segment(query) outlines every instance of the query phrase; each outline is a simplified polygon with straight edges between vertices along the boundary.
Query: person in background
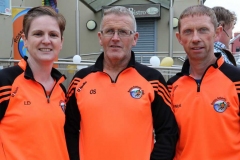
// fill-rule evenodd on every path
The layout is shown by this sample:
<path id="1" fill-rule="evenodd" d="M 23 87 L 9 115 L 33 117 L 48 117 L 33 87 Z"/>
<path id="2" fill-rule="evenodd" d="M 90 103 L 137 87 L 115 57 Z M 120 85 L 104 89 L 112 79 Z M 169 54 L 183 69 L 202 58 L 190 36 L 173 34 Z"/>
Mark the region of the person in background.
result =
<path id="1" fill-rule="evenodd" d="M 216 37 L 214 45 L 214 52 L 220 52 L 224 58 L 224 60 L 228 63 L 233 65 L 236 66 L 236 62 L 232 54 L 228 49 L 229 49 L 229 45 L 230 41 L 233 37 L 232 38 L 233 33 L 232 32 L 236 23 L 237 19 L 236 14 L 233 12 L 231 12 L 227 9 L 223 7 L 217 6 L 212 8 L 215 13 L 218 23 L 219 26 L 221 26 L 219 35 L 220 36 Z"/>
<path id="2" fill-rule="evenodd" d="M 195 5 L 187 8 L 180 14 L 178 29 L 176 36 L 179 42 L 183 47 L 189 58 L 184 63 L 181 71 L 167 81 L 168 86 L 171 98 L 172 106 L 179 128 L 180 136 L 176 148 L 176 154 L 173 160 L 237 160 L 240 156 L 240 99 L 240 69 L 225 62 L 224 59 L 220 53 L 214 53 L 214 42 L 220 31 L 217 20 L 213 10 L 203 5 Z"/>
<path id="3" fill-rule="evenodd" d="M 170 99 L 165 80 L 159 71 L 136 62 L 134 52 L 130 50 L 136 45 L 139 35 L 136 31 L 136 21 L 134 16 L 126 7 L 116 6 L 104 11 L 103 17 L 98 34 L 99 42 L 104 51 L 98 58 L 93 66 L 78 71 L 74 77 L 69 87 L 67 95 L 66 119 L 65 130 L 68 150 L 71 160 L 166 160 L 172 160 L 175 153 L 175 147 L 178 136 L 178 128 L 171 107 Z M 154 144 L 154 132 L 156 141 Z"/>
<path id="4" fill-rule="evenodd" d="M 69 158 L 67 150 L 64 132 L 65 115 L 64 112 L 65 108 L 66 90 L 62 83 L 66 78 L 57 70 L 53 66 L 53 62 L 58 56 L 63 44 L 63 32 L 65 29 L 66 20 L 63 16 L 50 7 L 41 6 L 30 9 L 24 17 L 23 22 L 23 35 L 24 45 L 28 51 L 28 57 L 24 57 L 16 66 L 11 67 L 0 70 L 0 157 L 1 160 L 68 160 Z"/>

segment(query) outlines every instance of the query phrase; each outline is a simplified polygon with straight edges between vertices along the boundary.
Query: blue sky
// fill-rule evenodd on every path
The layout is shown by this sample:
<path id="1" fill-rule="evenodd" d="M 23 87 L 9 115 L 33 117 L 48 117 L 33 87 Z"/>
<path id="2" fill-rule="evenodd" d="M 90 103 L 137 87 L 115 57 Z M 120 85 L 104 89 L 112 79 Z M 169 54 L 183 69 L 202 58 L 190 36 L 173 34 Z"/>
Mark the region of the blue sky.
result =
<path id="1" fill-rule="evenodd" d="M 206 0 L 204 4 L 205 5 L 209 7 L 220 6 L 221 6 L 231 11 L 235 12 L 236 16 L 237 14 L 237 19 L 238 19 L 233 31 L 233 33 L 238 32 L 240 32 L 240 0 Z"/>

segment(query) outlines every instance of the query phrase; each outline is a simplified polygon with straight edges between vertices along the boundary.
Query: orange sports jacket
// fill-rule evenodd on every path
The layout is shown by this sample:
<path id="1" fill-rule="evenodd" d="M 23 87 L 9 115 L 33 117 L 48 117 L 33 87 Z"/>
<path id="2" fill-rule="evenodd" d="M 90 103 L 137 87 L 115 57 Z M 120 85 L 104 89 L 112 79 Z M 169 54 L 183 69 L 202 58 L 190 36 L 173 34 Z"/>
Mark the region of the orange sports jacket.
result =
<path id="1" fill-rule="evenodd" d="M 107 73 L 103 72 L 103 53 L 98 59 L 95 65 L 85 69 L 80 70 L 73 79 L 69 88 L 67 97 L 69 98 L 66 109 L 66 120 L 65 131 L 70 159 L 75 160 L 90 160 L 172 160 L 175 153 L 175 147 L 178 130 L 175 119 L 170 107 L 170 98 L 165 81 L 161 74 L 156 70 L 135 62 L 133 51 L 132 57 L 127 68 L 120 72 L 116 81 L 113 81 Z M 156 143 L 154 143 L 154 138 L 153 129 L 155 134 Z"/>
<path id="2" fill-rule="evenodd" d="M 51 73 L 53 78 L 57 81 L 48 98 L 44 88 L 41 84 L 34 80 L 32 71 L 28 65 L 25 58 L 20 61 L 18 65 L 6 69 L 0 70 L 0 144 L 0 160 L 69 160 L 67 150 L 64 132 L 65 114 L 64 116 L 65 93 L 65 87 L 61 84 L 65 78 L 60 72 L 53 68 Z"/>
<path id="3" fill-rule="evenodd" d="M 183 66 L 182 72 L 168 80 L 167 84 L 171 93 L 172 106 L 180 131 L 180 137 L 177 143 L 176 154 L 174 160 L 240 160 L 240 119 L 239 115 L 240 111 L 239 106 L 240 98 L 240 69 L 225 62 L 221 56 L 217 54 L 218 58 L 215 64 L 213 64 L 208 67 L 199 83 L 196 82 L 189 74 L 189 62 L 187 59 Z"/>

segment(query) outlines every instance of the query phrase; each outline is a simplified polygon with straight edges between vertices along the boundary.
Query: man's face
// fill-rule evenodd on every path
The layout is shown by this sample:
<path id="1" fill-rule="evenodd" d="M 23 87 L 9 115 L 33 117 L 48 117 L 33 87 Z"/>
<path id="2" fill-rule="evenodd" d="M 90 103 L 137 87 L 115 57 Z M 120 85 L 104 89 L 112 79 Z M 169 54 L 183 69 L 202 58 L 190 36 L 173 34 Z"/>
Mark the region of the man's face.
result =
<path id="1" fill-rule="evenodd" d="M 105 59 L 112 61 L 129 61 L 131 55 L 131 51 L 132 47 L 136 45 L 138 37 L 138 33 L 137 32 L 133 32 L 134 30 L 134 23 L 131 17 L 123 15 L 119 16 L 120 15 L 111 14 L 105 16 L 102 23 L 102 32 L 98 32 L 99 42 L 102 47 L 103 47 Z M 133 33 L 126 36 L 121 36 L 122 34 L 118 32 L 121 31 L 119 32 Z M 110 32 L 116 32 L 111 36 L 106 36 L 108 35 L 103 33 L 108 33 Z"/>
<path id="2" fill-rule="evenodd" d="M 197 15 L 193 16 L 189 16 L 184 18 L 180 20 L 181 26 L 179 34 L 177 31 L 176 36 L 179 42 L 183 47 L 189 58 L 189 59 L 202 60 L 207 60 L 209 57 L 214 55 L 214 50 L 213 46 L 214 44 L 215 36 L 217 36 L 219 32 L 219 28 L 218 27 L 216 31 L 214 28 L 214 25 L 213 25 L 209 16 L 205 15 Z"/>
<path id="3" fill-rule="evenodd" d="M 223 43 L 227 48 L 229 47 L 229 43 L 230 41 L 233 37 L 232 38 L 233 33 L 232 32 L 234 28 L 234 23 L 229 24 L 231 25 L 226 25 L 222 26 L 223 30 L 220 35 L 219 37 L 219 41 Z"/>

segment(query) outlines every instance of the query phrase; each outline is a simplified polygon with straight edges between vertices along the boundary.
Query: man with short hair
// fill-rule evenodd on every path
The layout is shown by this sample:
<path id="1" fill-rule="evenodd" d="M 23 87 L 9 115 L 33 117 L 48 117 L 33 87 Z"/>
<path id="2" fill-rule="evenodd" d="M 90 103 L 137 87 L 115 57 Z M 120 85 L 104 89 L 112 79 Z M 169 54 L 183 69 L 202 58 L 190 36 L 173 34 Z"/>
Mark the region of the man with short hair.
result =
<path id="1" fill-rule="evenodd" d="M 215 13 L 218 23 L 219 26 L 221 26 L 219 35 L 216 38 L 214 45 L 214 52 L 220 52 L 224 58 L 224 60 L 228 63 L 236 66 L 236 63 L 234 58 L 232 54 L 228 49 L 229 49 L 229 43 L 232 38 L 232 32 L 236 23 L 237 19 L 236 14 L 223 7 L 219 6 L 217 6 L 212 8 Z"/>
<path id="2" fill-rule="evenodd" d="M 214 43 L 215 39 L 219 34 L 220 26 L 219 28 L 216 17 L 213 10 L 203 5 L 191 6 L 184 10 L 180 16 L 179 20 L 178 31 L 176 35 L 179 42 L 183 47 L 189 58 L 183 63 L 182 71 L 171 78 L 167 82 L 172 102 L 172 106 L 179 128 L 180 136 L 176 148 L 176 153 L 174 160 L 240 160 L 240 95 L 240 69 L 225 62 L 220 53 L 214 53 Z"/>
<path id="3" fill-rule="evenodd" d="M 178 136 L 178 127 L 173 113 L 171 109 L 170 96 L 164 79 L 160 72 L 135 61 L 135 56 L 133 51 L 131 51 L 132 47 L 136 45 L 139 35 L 136 29 L 136 21 L 132 13 L 126 7 L 116 6 L 104 11 L 102 20 L 98 34 L 99 42 L 104 51 L 98 58 L 95 64 L 87 68 L 78 71 L 70 84 L 67 96 L 68 98 L 66 110 L 66 119 L 65 130 L 68 150 L 71 160 L 102 160 L 172 160 L 175 153 L 175 147 Z M 154 144 L 154 132 L 156 141 Z"/>

